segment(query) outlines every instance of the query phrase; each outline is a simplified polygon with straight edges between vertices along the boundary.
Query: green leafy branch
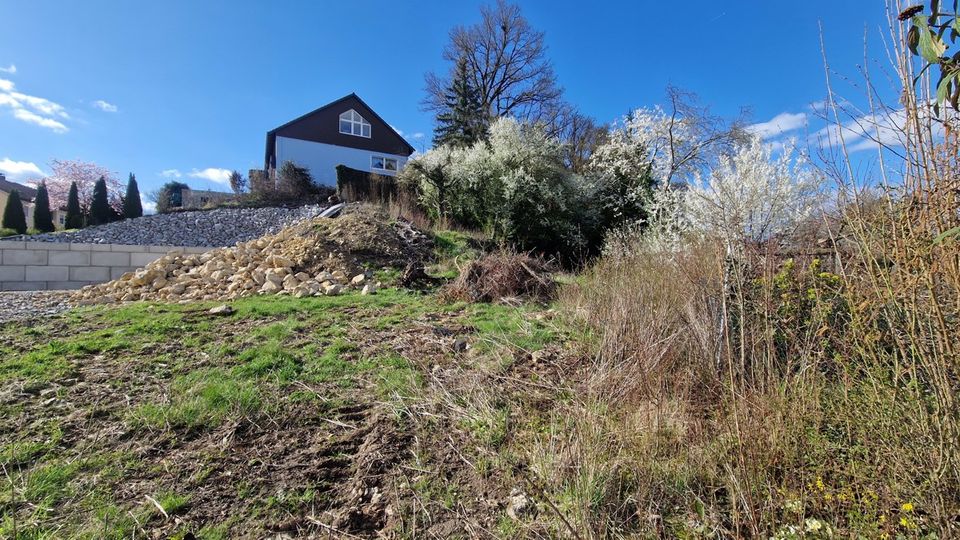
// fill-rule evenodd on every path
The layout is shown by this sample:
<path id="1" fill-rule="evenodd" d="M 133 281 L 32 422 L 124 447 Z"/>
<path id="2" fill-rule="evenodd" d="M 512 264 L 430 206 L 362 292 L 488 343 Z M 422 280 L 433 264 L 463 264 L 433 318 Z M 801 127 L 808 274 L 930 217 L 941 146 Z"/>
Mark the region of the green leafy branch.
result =
<path id="1" fill-rule="evenodd" d="M 958 0 L 952 0 L 953 12 L 941 11 L 941 0 L 930 0 L 930 14 L 924 13 L 924 5 L 918 5 L 907 8 L 900 13 L 898 19 L 905 22 L 909 21 L 911 26 L 907 34 L 907 44 L 912 54 L 921 57 L 927 64 L 914 80 L 915 85 L 925 71 L 933 66 L 938 66 L 940 74 L 936 87 L 936 100 L 933 111 L 939 116 L 941 105 L 947 101 L 954 110 L 960 111 L 960 50 L 949 55 L 949 50 L 955 45 L 960 37 L 960 17 L 958 17 Z"/>

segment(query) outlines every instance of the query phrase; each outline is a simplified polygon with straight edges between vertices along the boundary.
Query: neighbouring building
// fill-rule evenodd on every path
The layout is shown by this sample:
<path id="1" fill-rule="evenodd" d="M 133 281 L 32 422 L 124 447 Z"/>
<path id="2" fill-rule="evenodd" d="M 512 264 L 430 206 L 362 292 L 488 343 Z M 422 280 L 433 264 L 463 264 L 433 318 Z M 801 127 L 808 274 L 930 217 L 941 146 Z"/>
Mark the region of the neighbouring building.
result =
<path id="1" fill-rule="evenodd" d="M 221 203 L 231 200 L 235 197 L 235 193 L 204 190 L 198 190 L 188 187 L 181 190 L 181 206 L 185 209 L 200 209 L 215 206 Z"/>
<path id="2" fill-rule="evenodd" d="M 348 95 L 267 132 L 264 169 L 270 178 L 275 178 L 275 172 L 286 160 L 308 169 L 317 184 L 333 187 L 337 186 L 336 165 L 343 165 L 355 169 L 390 176 L 396 175 L 403 167 L 409 157 L 415 150 L 405 139 L 355 94 Z"/>
<path id="3" fill-rule="evenodd" d="M 32 187 L 7 180 L 4 174 L 0 173 L 0 215 L 2 215 L 3 210 L 6 206 L 9 195 L 14 189 L 18 191 L 23 205 L 27 226 L 34 229 L 34 200 L 36 196 L 36 189 Z M 58 229 L 63 229 L 65 221 L 65 211 L 51 208 L 54 225 Z"/>

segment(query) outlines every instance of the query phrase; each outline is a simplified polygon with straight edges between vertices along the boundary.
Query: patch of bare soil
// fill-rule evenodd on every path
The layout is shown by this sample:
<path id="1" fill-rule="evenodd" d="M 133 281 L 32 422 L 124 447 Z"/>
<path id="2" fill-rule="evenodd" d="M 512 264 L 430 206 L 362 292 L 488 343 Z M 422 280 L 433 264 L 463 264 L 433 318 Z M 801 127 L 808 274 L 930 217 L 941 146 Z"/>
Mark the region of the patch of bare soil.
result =
<path id="1" fill-rule="evenodd" d="M 73 364 L 67 375 L 54 384 L 8 387 L 0 391 L 0 405 L 20 407 L 17 414 L 0 417 L 0 432 L 32 435 L 35 443 L 49 442 L 48 424 L 57 423 L 60 439 L 56 442 L 70 461 L 100 456 L 121 456 L 120 471 L 107 474 L 87 470 L 80 490 L 104 490 L 119 508 L 150 510 L 137 515 L 137 537 L 160 538 L 222 525 L 228 538 L 489 538 L 498 536 L 497 527 L 517 486 L 536 499 L 535 489 L 524 482 L 524 462 L 492 464 L 500 458 L 470 430 L 471 405 L 495 396 L 499 404 L 512 403 L 516 415 L 524 407 L 546 407 L 563 382 L 583 367 L 570 352 L 555 346 L 535 353 L 510 348 L 501 368 L 490 368 L 490 355 L 477 353 L 483 341 L 461 311 L 422 314 L 397 328 L 378 328 L 376 318 L 360 318 L 347 329 L 346 339 L 358 347 L 357 357 L 376 357 L 388 352 L 404 358 L 414 367 L 422 383 L 415 396 L 383 396 L 371 385 L 309 384 L 301 382 L 278 388 L 265 411 L 234 419 L 214 428 L 166 428 L 130 427 L 129 412 L 139 404 L 161 402 L 169 397 L 171 379 L 179 370 L 213 367 L 213 359 L 173 342 L 157 349 L 95 355 Z M 188 495 L 185 505 L 166 516 L 151 507 L 161 492 Z M 250 322 L 224 321 L 216 332 L 224 336 L 250 332 Z M 63 322 L 50 324 L 45 337 L 50 340 L 77 329 Z M 74 508 L 50 519 L 54 523 L 84 509 Z M 7 467 L 27 466 L 28 455 L 22 463 L 8 463 Z M 184 318 L 201 318 L 204 314 L 190 312 Z"/>

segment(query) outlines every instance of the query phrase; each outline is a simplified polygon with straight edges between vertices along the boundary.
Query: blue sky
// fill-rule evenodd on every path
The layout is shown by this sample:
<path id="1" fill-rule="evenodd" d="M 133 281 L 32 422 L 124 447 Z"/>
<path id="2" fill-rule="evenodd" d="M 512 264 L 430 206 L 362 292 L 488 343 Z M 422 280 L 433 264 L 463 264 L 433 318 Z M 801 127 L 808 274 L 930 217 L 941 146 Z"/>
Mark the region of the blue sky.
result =
<path id="1" fill-rule="evenodd" d="M 215 182 L 221 169 L 247 170 L 262 165 L 265 131 L 354 91 L 419 149 L 429 146 L 433 118 L 421 109 L 424 72 L 445 69 L 440 55 L 451 26 L 476 22 L 481 2 L 325 1 L 167 0 L 163 2 L 0 0 L 0 171 L 21 182 L 49 170 L 50 159 L 80 159 L 104 165 L 123 178 L 135 171 L 144 193 L 176 175 L 194 187 L 228 188 Z M 718 114 L 735 115 L 745 105 L 757 124 L 780 118 L 766 127 L 773 132 L 793 127 L 800 137 L 818 128 L 808 106 L 826 96 L 817 22 L 822 21 L 831 64 L 839 72 L 854 77 L 863 59 L 863 36 L 865 28 L 876 45 L 885 17 L 881 2 L 822 0 L 788 1 L 589 2 L 560 0 L 519 3 L 533 25 L 546 33 L 549 54 L 568 101 L 605 123 L 633 108 L 658 104 L 668 83 L 693 91 Z"/>

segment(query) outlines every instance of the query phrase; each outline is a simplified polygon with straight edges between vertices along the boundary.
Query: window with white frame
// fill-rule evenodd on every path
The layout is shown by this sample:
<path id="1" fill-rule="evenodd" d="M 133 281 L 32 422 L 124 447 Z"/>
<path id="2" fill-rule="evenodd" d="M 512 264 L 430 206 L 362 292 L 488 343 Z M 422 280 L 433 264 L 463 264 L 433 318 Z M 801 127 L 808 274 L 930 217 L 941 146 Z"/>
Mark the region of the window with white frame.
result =
<path id="1" fill-rule="evenodd" d="M 339 117 L 339 133 L 371 138 L 371 124 L 355 111 L 352 109 L 342 113 Z"/>
<path id="2" fill-rule="evenodd" d="M 380 156 L 371 156 L 371 169 L 378 170 L 396 172 L 398 169 L 398 162 L 396 158 L 391 158 Z"/>

